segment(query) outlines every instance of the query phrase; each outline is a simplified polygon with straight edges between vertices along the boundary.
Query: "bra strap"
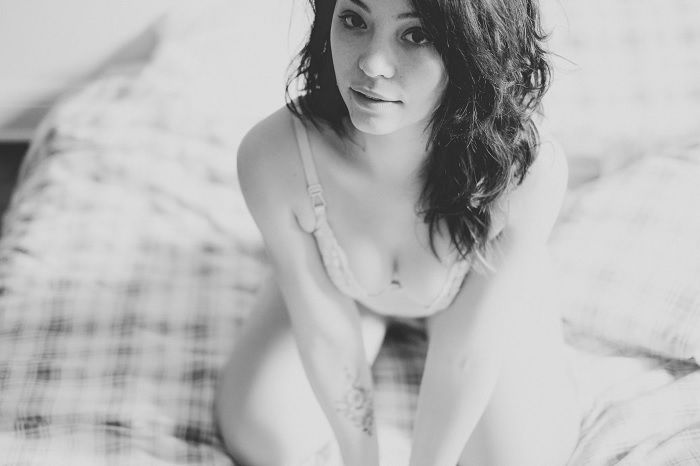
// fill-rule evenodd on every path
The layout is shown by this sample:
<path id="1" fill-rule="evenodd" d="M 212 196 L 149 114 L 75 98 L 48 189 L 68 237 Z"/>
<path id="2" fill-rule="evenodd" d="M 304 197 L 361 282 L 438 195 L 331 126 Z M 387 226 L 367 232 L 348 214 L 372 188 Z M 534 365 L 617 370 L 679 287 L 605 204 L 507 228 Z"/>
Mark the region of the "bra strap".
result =
<path id="1" fill-rule="evenodd" d="M 307 182 L 307 190 L 313 206 L 316 218 L 317 226 L 321 216 L 325 215 L 325 207 L 326 203 L 323 194 L 322 186 L 319 182 L 314 161 L 312 156 L 308 134 L 304 126 L 297 117 L 292 117 L 294 125 L 295 133 Z"/>

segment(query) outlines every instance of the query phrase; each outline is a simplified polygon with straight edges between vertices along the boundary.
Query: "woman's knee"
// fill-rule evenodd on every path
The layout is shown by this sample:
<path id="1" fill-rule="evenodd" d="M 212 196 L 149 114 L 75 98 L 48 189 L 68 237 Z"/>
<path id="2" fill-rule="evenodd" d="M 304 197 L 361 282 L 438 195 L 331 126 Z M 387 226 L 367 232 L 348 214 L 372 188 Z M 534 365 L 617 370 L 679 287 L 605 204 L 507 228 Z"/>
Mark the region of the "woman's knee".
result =
<path id="1" fill-rule="evenodd" d="M 221 435 L 227 449 L 243 463 L 247 460 L 256 466 L 267 464 L 289 464 L 291 458 L 297 459 L 311 455 L 332 437 L 331 427 L 316 398 L 304 370 L 286 310 L 258 309 L 259 315 L 251 316 L 253 320 L 241 336 L 232 355 L 221 373 L 217 387 L 215 402 L 216 415 Z M 385 323 L 380 317 L 361 312 L 362 332 L 369 362 L 373 361 L 380 349 L 385 330 Z"/>
<path id="2" fill-rule="evenodd" d="M 221 437 L 227 450 L 243 465 L 259 466 L 289 464 L 311 454 L 322 446 L 332 436 L 330 427 L 315 398 L 299 363 L 291 358 L 281 358 L 271 361 L 256 374 L 236 373 L 236 365 L 229 365 L 223 372 L 218 385 L 215 402 L 216 417 Z"/>

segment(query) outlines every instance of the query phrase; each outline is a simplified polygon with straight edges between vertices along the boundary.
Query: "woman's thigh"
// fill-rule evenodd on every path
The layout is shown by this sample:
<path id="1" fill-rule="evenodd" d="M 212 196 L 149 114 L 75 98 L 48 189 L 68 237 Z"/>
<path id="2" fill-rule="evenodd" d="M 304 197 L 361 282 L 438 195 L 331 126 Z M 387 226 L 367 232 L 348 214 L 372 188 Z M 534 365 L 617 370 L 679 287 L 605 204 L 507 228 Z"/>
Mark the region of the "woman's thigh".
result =
<path id="1" fill-rule="evenodd" d="M 219 426 L 224 442 L 234 456 L 261 458 L 253 464 L 263 464 L 269 462 L 262 457 L 269 455 L 270 464 L 274 464 L 282 458 L 304 451 L 312 452 L 329 440 L 331 433 L 329 424 L 314 395 L 303 368 L 282 296 L 275 281 L 271 279 L 262 286 L 256 304 L 239 336 L 229 359 L 222 371 L 217 387 L 215 408 Z M 362 329 L 369 360 L 373 361 L 378 353 L 384 337 L 385 327 L 383 320 L 378 316 L 362 313 Z"/>
<path id="2" fill-rule="evenodd" d="M 518 325 L 505 356 L 503 367 L 491 398 L 463 452 L 460 466 L 564 466 L 578 441 L 580 425 L 580 409 L 569 358 L 565 349 L 559 309 L 551 292 L 536 302 L 531 301 L 522 309 L 530 318 Z"/>

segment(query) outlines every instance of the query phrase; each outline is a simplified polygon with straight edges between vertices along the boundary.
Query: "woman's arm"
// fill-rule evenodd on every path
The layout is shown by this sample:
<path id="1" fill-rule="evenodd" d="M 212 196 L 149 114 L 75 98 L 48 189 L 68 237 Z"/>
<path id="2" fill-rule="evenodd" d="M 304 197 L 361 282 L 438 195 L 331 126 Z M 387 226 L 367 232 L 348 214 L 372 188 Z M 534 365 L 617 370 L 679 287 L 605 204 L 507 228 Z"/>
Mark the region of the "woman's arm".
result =
<path id="1" fill-rule="evenodd" d="M 524 254 L 515 250 L 510 253 L 502 252 L 501 259 L 492 261 L 498 272 L 487 275 L 469 273 L 458 298 L 452 306 L 432 318 L 429 323 L 430 341 L 418 402 L 412 447 L 411 466 L 430 464 L 437 466 L 454 466 L 487 405 L 497 381 L 503 359 L 510 347 L 511 331 L 517 330 L 519 319 L 528 318 L 527 314 L 514 315 L 523 307 L 517 305 L 529 285 L 523 278 L 528 276 L 528 264 L 539 259 L 536 254 Z M 508 248 L 505 232 L 500 243 L 503 251 Z"/>
<path id="2" fill-rule="evenodd" d="M 327 277 L 312 236 L 303 230 L 292 206 L 293 199 L 303 199 L 297 193 L 307 194 L 295 155 L 276 140 L 280 135 L 279 122 L 269 128 L 270 122 L 262 122 L 248 134 L 239 148 L 238 163 L 239 180 L 248 206 L 260 229 L 291 319 L 292 329 L 297 341 L 301 359 L 311 386 L 336 436 L 345 464 L 349 466 L 378 466 L 378 449 L 374 421 L 372 380 L 361 333 L 359 313 L 353 301 L 340 293 Z"/>
<path id="3" fill-rule="evenodd" d="M 496 271 L 485 273 L 470 273 L 454 303 L 447 309 L 429 318 L 430 343 L 417 408 L 410 466 L 454 466 L 486 407 L 498 379 L 502 362 L 509 347 L 511 335 L 518 331 L 519 323 L 535 317 L 520 310 L 524 308 L 520 303 L 539 286 L 531 269 L 541 258 L 550 232 L 561 205 L 566 185 L 567 168 L 563 152 L 554 143 L 543 143 L 539 156 L 524 181 L 510 196 L 507 223 L 498 240 L 495 257 L 489 258 Z"/>

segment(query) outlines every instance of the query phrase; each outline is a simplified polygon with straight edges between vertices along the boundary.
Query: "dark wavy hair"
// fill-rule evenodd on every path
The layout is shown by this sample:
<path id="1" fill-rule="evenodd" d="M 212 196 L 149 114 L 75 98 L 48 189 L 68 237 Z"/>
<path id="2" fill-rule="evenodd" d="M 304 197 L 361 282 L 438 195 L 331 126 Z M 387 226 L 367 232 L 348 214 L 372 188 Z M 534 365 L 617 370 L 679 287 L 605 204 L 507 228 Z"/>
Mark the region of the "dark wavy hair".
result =
<path id="1" fill-rule="evenodd" d="M 446 225 L 452 244 L 465 259 L 471 251 L 486 251 L 492 218 L 491 208 L 500 195 L 513 186 L 521 183 L 535 158 L 539 137 L 532 116 L 541 110 L 541 100 L 549 85 L 551 74 L 544 45 L 548 35 L 542 30 L 537 0 L 411 0 L 426 33 L 441 56 L 447 70 L 448 82 L 440 103 L 429 121 L 429 154 L 421 170 L 423 186 L 418 208 L 429 228 L 431 248 L 435 254 L 434 238 L 442 222 Z M 291 66 L 286 88 L 286 105 L 294 114 L 317 125 L 319 120 L 326 122 L 340 137 L 346 134 L 342 122 L 349 114 L 337 87 L 331 55 L 330 32 L 336 0 L 310 0 L 314 19 L 307 42 Z M 301 96 L 292 100 L 290 88 L 296 83 Z"/>

